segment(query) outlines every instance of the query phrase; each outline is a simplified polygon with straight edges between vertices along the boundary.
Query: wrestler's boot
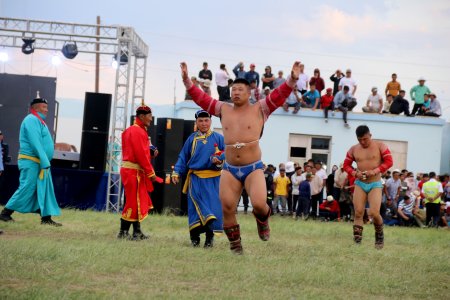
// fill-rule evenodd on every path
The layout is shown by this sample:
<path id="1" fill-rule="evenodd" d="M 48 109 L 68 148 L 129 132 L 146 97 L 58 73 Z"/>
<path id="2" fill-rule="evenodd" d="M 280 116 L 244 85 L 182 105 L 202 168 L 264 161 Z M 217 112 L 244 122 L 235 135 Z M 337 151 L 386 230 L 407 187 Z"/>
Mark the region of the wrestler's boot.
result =
<path id="1" fill-rule="evenodd" d="M 117 236 L 118 239 L 128 239 L 129 237 L 129 231 L 131 224 L 132 223 L 121 218 L 120 220 L 121 220 L 120 230 Z"/>
<path id="2" fill-rule="evenodd" d="M 197 226 L 197 228 L 192 228 L 194 229 L 190 230 L 190 237 L 191 243 L 193 247 L 199 247 L 200 245 L 200 233 Z"/>
<path id="3" fill-rule="evenodd" d="M 52 216 L 42 216 L 41 219 L 41 225 L 49 225 L 57 227 L 61 227 L 63 225 L 60 223 L 58 223 L 52 220 L 51 217 Z"/>
<path id="4" fill-rule="evenodd" d="M 375 232 L 375 248 L 380 250 L 381 249 L 384 247 L 384 239 L 383 224 L 377 225 L 378 224 L 374 224 Z"/>
<path id="5" fill-rule="evenodd" d="M 214 232 L 209 228 L 207 228 L 205 233 L 206 237 L 204 245 L 204 248 L 212 248 L 214 244 Z"/>
<path id="6" fill-rule="evenodd" d="M 260 239 L 264 241 L 268 241 L 270 237 L 270 230 L 269 221 L 269 217 L 271 214 L 271 210 L 269 206 L 269 210 L 267 214 L 263 217 L 257 216 L 253 210 L 253 214 L 254 214 L 257 224 L 258 234 Z"/>
<path id="7" fill-rule="evenodd" d="M 6 222 L 14 222 L 14 220 L 11 216 L 14 211 L 6 208 L 7 207 L 5 207 L 0 214 L 0 220 Z"/>
<path id="8" fill-rule="evenodd" d="M 354 241 L 356 244 L 361 244 L 363 231 L 363 226 L 357 225 L 353 225 L 353 229 Z"/>
<path id="9" fill-rule="evenodd" d="M 149 239 L 149 236 L 146 235 L 141 231 L 140 222 L 138 221 L 134 222 L 133 223 L 133 234 L 131 239 L 134 240 L 142 240 Z"/>
<path id="10" fill-rule="evenodd" d="M 243 250 L 241 242 L 240 232 L 240 228 L 239 224 L 234 224 L 236 225 L 228 226 L 224 226 L 223 228 L 227 236 L 230 243 L 230 249 L 234 254 L 238 254 L 239 255 L 243 254 Z"/>

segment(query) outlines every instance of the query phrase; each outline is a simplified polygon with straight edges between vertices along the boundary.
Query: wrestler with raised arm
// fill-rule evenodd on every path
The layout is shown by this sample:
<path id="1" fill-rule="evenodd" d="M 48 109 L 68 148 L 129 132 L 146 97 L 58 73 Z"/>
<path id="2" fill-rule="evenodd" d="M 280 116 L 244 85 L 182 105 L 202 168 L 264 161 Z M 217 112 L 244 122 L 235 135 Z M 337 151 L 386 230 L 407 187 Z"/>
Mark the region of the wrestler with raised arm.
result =
<path id="1" fill-rule="evenodd" d="M 366 202 L 368 200 L 370 207 L 369 215 L 372 215 L 375 229 L 375 248 L 382 249 L 384 245 L 383 220 L 380 214 L 380 208 L 382 197 L 382 191 L 381 174 L 387 171 L 393 164 L 392 156 L 388 147 L 382 142 L 372 140 L 372 136 L 368 127 L 363 124 L 356 129 L 356 135 L 359 143 L 351 147 L 347 153 L 344 163 L 344 170 L 349 174 L 356 177 L 353 201 L 355 212 L 355 218 L 353 228 L 354 242 L 360 244 L 362 240 L 363 224 L 363 219 Z M 356 171 L 351 167 L 354 160 L 357 166 Z"/>
<path id="2" fill-rule="evenodd" d="M 270 238 L 270 231 L 268 219 L 271 212 L 266 202 L 266 187 L 261 158 L 261 150 L 259 146 L 259 140 L 262 135 L 264 123 L 272 112 L 282 105 L 296 85 L 300 72 L 300 62 L 295 62 L 292 68 L 291 74 L 287 81 L 273 91 L 265 99 L 250 105 L 250 84 L 244 79 L 236 79 L 233 84 L 231 95 L 233 104 L 221 102 L 212 98 L 194 85 L 190 80 L 186 63 L 182 62 L 181 67 L 182 77 L 188 93 L 197 104 L 211 114 L 221 118 L 225 145 L 225 160 L 219 186 L 219 196 L 222 204 L 223 214 L 223 228 L 230 242 L 230 250 L 238 255 L 243 253 L 240 234 L 240 228 L 235 215 L 235 210 L 244 186 L 249 195 L 253 208 L 253 213 L 256 219 L 258 233 L 261 240 L 266 241 Z"/>

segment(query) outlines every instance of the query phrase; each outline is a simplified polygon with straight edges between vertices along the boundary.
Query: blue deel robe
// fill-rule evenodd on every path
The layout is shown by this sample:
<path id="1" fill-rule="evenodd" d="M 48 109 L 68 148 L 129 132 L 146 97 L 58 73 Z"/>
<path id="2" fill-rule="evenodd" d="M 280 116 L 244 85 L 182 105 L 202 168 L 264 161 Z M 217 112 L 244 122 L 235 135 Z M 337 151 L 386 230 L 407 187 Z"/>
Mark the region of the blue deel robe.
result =
<path id="1" fill-rule="evenodd" d="M 54 142 L 46 125 L 41 122 L 35 115 L 29 114 L 23 121 L 21 125 L 19 139 L 20 146 L 19 155 L 25 155 L 39 160 L 39 163 L 27 158 L 19 158 L 18 165 L 20 172 L 19 187 L 7 203 L 6 208 L 23 213 L 33 213 L 40 209 L 41 216 L 56 216 L 60 215 L 60 209 L 57 203 L 54 191 L 50 169 L 50 160 L 52 159 L 54 151 Z M 44 121 L 45 115 L 38 113 Z"/>
<path id="2" fill-rule="evenodd" d="M 223 166 L 216 166 L 211 162 L 216 150 L 214 145 L 217 144 L 219 150 L 224 150 L 224 140 L 223 135 L 210 131 L 204 135 L 199 131 L 190 135 L 186 141 L 180 153 L 176 164 L 174 167 L 174 173 L 180 175 L 186 175 L 191 169 L 194 173 L 189 174 L 190 178 L 187 195 L 188 203 L 188 213 L 189 231 L 199 227 L 208 226 L 215 233 L 219 234 L 223 232 L 223 220 L 221 203 L 219 197 L 219 189 L 220 173 L 214 177 L 206 178 L 202 178 L 194 174 L 197 171 L 209 170 L 219 172 Z M 222 154 L 219 160 L 224 160 L 224 154 Z M 200 232 L 205 231 L 200 228 Z"/>

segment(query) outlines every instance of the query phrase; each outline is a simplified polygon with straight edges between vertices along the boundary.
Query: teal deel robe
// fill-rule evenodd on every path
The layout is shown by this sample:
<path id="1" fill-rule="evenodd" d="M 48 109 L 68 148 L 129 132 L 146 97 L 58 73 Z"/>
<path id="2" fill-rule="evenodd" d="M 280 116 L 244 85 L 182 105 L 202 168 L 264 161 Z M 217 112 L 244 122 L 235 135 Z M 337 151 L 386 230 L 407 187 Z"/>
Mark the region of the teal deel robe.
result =
<path id="1" fill-rule="evenodd" d="M 54 151 L 54 142 L 46 125 L 41 122 L 35 115 L 29 114 L 23 121 L 21 125 L 19 138 L 20 146 L 19 155 L 24 155 L 39 159 L 40 163 L 27 158 L 19 158 L 18 165 L 20 171 L 19 186 L 17 190 L 7 203 L 6 208 L 23 213 L 32 213 L 37 212 L 39 208 L 41 216 L 56 216 L 60 215 L 60 209 L 57 203 L 54 191 L 50 169 L 50 160 L 52 159 Z M 44 121 L 45 115 L 38 113 Z"/>

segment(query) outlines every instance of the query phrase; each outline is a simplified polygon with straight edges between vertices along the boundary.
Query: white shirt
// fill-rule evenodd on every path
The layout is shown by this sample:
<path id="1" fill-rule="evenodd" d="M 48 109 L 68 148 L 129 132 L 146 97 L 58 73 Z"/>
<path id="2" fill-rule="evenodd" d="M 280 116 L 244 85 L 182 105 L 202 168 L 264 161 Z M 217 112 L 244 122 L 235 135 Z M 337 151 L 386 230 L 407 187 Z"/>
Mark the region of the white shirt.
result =
<path id="1" fill-rule="evenodd" d="M 352 78 L 345 77 L 340 80 L 339 85 L 343 89 L 344 86 L 348 86 L 350 90 L 349 89 L 349 93 L 351 93 L 354 97 L 353 93 L 354 87 L 358 86 L 357 85 L 356 81 Z"/>
<path id="2" fill-rule="evenodd" d="M 382 104 L 380 104 L 380 101 L 382 101 L 382 97 L 378 94 L 375 95 L 371 94 L 370 94 L 368 98 L 369 103 L 370 101 L 370 106 L 375 109 L 378 110 L 379 110 L 381 106 L 382 108 Z"/>
<path id="3" fill-rule="evenodd" d="M 215 75 L 215 79 L 217 86 L 224 87 L 228 86 L 228 81 L 229 77 L 227 73 L 223 70 L 219 70 Z"/>
<path id="4" fill-rule="evenodd" d="M 322 167 L 320 170 L 316 171 L 316 174 L 315 175 L 320 177 L 322 180 L 326 180 L 328 176 L 327 177 L 326 172 Z"/>
<path id="5" fill-rule="evenodd" d="M 292 187 L 292 194 L 295 195 L 299 195 L 299 187 L 300 183 L 304 180 L 302 174 L 301 175 L 297 175 L 295 172 L 291 177 Z"/>
<path id="6" fill-rule="evenodd" d="M 299 90 L 306 90 L 307 88 L 307 84 L 309 81 L 309 76 L 304 73 L 301 73 L 297 82 L 297 86 Z"/>

